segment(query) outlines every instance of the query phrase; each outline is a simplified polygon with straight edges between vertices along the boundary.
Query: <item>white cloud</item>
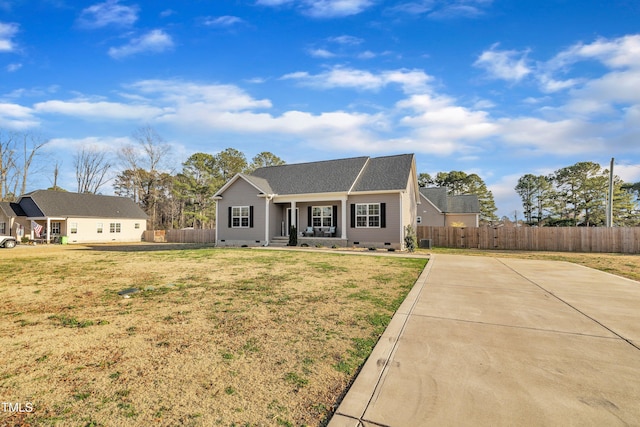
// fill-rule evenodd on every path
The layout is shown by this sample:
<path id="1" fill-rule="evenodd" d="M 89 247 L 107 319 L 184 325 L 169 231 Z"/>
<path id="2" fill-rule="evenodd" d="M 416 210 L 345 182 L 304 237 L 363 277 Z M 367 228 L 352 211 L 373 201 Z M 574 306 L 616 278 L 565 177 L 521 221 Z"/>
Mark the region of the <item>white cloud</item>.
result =
<path id="1" fill-rule="evenodd" d="M 74 100 L 70 101 L 51 100 L 34 104 L 34 110 L 40 113 L 61 114 L 81 118 L 114 120 L 149 120 L 169 112 L 165 109 L 146 105 L 134 105 L 112 102 L 100 101 Z"/>
<path id="2" fill-rule="evenodd" d="M 175 80 L 143 80 L 128 86 L 134 90 L 145 96 L 155 97 L 164 104 L 168 104 L 177 109 L 181 107 L 193 106 L 194 109 L 201 108 L 207 111 L 238 111 L 252 109 L 270 108 L 272 103 L 268 100 L 258 100 L 253 98 L 243 90 L 234 85 L 200 84 Z"/>
<path id="3" fill-rule="evenodd" d="M 335 57 L 337 55 L 333 53 L 326 49 L 319 48 L 317 49 L 309 49 L 308 51 L 309 55 L 313 57 L 326 59 Z"/>
<path id="4" fill-rule="evenodd" d="M 502 118 L 497 121 L 500 137 L 507 145 L 524 153 L 535 155 L 581 155 L 602 152 L 605 147 L 605 140 L 606 128 L 593 123 L 568 118 L 555 121 L 549 121 L 532 117 L 522 117 L 520 118 Z"/>
<path id="5" fill-rule="evenodd" d="M 18 32 L 19 28 L 18 24 L 12 23 L 4 23 L 0 22 L 0 52 L 11 52 L 17 48 L 12 40 Z"/>
<path id="6" fill-rule="evenodd" d="M 498 50 L 498 44 L 494 44 L 490 49 L 482 53 L 473 65 L 475 66 L 484 69 L 490 78 L 506 80 L 512 82 L 518 82 L 532 72 L 530 68 L 527 64 L 527 57 L 528 51 L 502 50 Z"/>
<path id="7" fill-rule="evenodd" d="M 491 5 L 494 0 L 421 0 L 417 1 L 403 3 L 392 7 L 389 10 L 396 13 L 404 13 L 412 15 L 424 15 L 433 19 L 449 19 L 462 17 L 465 18 L 473 18 L 481 16 L 485 14 L 485 9 Z"/>
<path id="8" fill-rule="evenodd" d="M 328 41 L 334 43 L 340 44 L 341 45 L 345 45 L 356 46 L 361 44 L 365 41 L 364 40 L 360 38 L 348 35 L 341 35 L 343 36 L 338 36 L 329 38 Z"/>
<path id="9" fill-rule="evenodd" d="M 20 130 L 26 129 L 38 126 L 40 122 L 38 119 L 34 117 L 34 111 L 30 108 L 16 104 L 6 103 L 0 103 L 0 128 L 5 128 Z"/>
<path id="10" fill-rule="evenodd" d="M 446 96 L 434 96 L 426 94 L 412 96 L 398 103 L 397 107 L 401 110 L 412 110 L 413 114 L 403 116 L 400 121 L 401 125 L 409 128 L 413 139 L 421 141 L 423 145 L 428 145 L 432 151 L 440 155 L 449 155 L 455 152 L 467 155 L 481 148 L 473 144 L 488 138 L 497 135 L 499 128 L 491 119 L 487 113 L 481 110 L 473 110 L 457 105 L 454 99 Z"/>
<path id="11" fill-rule="evenodd" d="M 84 148 L 90 148 L 96 151 L 110 153 L 114 152 L 114 148 L 121 147 L 132 144 L 131 138 L 127 137 L 98 137 L 90 136 L 83 138 L 76 139 L 70 138 L 52 138 L 47 145 L 47 150 L 63 150 L 78 151 Z"/>
<path id="12" fill-rule="evenodd" d="M 244 19 L 235 16 L 224 15 L 226 16 L 211 17 L 207 17 L 202 20 L 203 25 L 213 27 L 229 27 L 245 23 Z"/>
<path id="13" fill-rule="evenodd" d="M 157 29 L 149 32 L 139 37 L 131 39 L 128 44 L 120 47 L 111 47 L 108 52 L 110 56 L 116 59 L 120 59 L 137 54 L 150 52 L 151 53 L 160 53 L 171 49 L 174 47 L 174 43 L 170 35 L 162 30 Z"/>
<path id="14" fill-rule="evenodd" d="M 301 84 L 319 89 L 344 88 L 349 88 L 361 90 L 377 91 L 390 84 L 397 84 L 401 86 L 406 93 L 412 93 L 426 91 L 432 78 L 420 70 L 409 70 L 405 69 L 386 71 L 376 74 L 368 71 L 337 66 L 327 71 L 319 74 L 312 75 L 306 72 L 298 72 L 287 74 L 281 78 L 285 80 L 293 80 L 297 81 Z"/>
<path id="15" fill-rule="evenodd" d="M 127 27 L 132 25 L 138 20 L 138 6 L 128 6 L 120 5 L 118 0 L 108 0 L 105 2 L 95 4 L 83 10 L 78 20 L 79 26 L 83 28 L 94 29 L 110 26 Z"/>
<path id="16" fill-rule="evenodd" d="M 358 14 L 369 8 L 374 4 L 374 0 L 259 0 L 255 3 L 265 6 L 278 7 L 286 5 L 293 5 L 306 15 L 317 18 L 336 18 L 349 16 Z"/>
<path id="17" fill-rule="evenodd" d="M 13 63 L 6 66 L 6 70 L 9 72 L 15 72 L 19 70 L 23 65 L 20 63 Z"/>
<path id="18" fill-rule="evenodd" d="M 314 17 L 323 18 L 342 17 L 359 14 L 368 8 L 373 5 L 373 1 L 369 0 L 306 0 L 305 3 L 308 8 L 305 12 L 307 14 Z"/>

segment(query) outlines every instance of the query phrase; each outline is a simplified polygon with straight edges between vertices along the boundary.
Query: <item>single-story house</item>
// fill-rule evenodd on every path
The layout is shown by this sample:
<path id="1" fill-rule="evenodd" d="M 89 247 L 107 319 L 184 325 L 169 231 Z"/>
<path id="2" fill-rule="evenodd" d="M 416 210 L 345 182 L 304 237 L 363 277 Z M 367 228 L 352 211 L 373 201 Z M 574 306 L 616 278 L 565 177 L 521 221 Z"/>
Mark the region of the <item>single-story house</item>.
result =
<path id="1" fill-rule="evenodd" d="M 237 174 L 216 193 L 216 238 L 218 246 L 255 246 L 286 242 L 291 229 L 295 225 L 299 244 L 373 247 L 403 249 L 405 228 L 408 224 L 416 228 L 416 206 L 420 203 L 414 154 L 406 154 L 377 158 L 361 157 L 259 168 L 250 174 Z"/>
<path id="2" fill-rule="evenodd" d="M 479 227 L 480 207 L 477 195 L 448 195 L 448 188 L 440 187 L 423 187 L 419 189 L 422 202 L 419 207 L 418 216 L 419 225 L 430 226 L 444 226 L 475 227 Z"/>
<path id="3" fill-rule="evenodd" d="M 5 232 L 20 239 L 24 236 L 34 239 L 40 238 L 47 242 L 65 240 L 70 243 L 140 242 L 146 228 L 147 214 L 130 198 L 48 190 L 38 190 L 19 197 L 17 203 L 2 202 L 0 216 L 0 230 L 4 226 Z"/>

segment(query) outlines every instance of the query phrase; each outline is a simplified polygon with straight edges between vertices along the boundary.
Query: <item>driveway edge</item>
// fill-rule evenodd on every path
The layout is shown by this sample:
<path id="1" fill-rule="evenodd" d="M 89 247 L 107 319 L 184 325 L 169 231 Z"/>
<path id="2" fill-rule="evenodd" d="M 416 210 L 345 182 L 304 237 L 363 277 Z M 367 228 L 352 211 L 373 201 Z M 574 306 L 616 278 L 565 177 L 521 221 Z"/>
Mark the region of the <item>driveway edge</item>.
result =
<path id="1" fill-rule="evenodd" d="M 418 299 L 423 291 L 433 264 L 435 256 L 431 255 L 427 264 L 409 293 L 392 318 L 388 326 L 384 332 L 336 411 L 327 427 L 357 427 L 362 425 L 362 418 L 370 404 L 376 401 L 380 387 L 384 382 L 389 368 L 389 364 L 392 359 L 407 322 L 412 313 Z"/>

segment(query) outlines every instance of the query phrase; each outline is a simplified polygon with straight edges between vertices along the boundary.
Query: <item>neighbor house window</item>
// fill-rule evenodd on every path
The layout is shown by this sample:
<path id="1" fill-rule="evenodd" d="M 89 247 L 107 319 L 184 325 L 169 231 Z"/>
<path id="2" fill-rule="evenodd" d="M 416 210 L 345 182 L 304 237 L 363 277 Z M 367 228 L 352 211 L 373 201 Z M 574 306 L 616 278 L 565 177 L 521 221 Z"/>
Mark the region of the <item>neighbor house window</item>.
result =
<path id="1" fill-rule="evenodd" d="M 314 206 L 312 209 L 312 225 L 315 227 L 328 227 L 332 226 L 333 220 L 333 210 L 332 206 L 319 206 L 321 207 Z"/>
<path id="2" fill-rule="evenodd" d="M 51 222 L 51 234 L 54 235 L 59 235 L 60 233 L 61 227 L 61 223 L 59 222 Z"/>
<path id="3" fill-rule="evenodd" d="M 421 216 L 417 216 L 417 224 L 422 224 L 422 218 Z"/>
<path id="4" fill-rule="evenodd" d="M 78 224 L 76 223 L 70 223 L 70 233 L 73 234 L 77 234 L 78 228 Z"/>
<path id="5" fill-rule="evenodd" d="M 98 234 L 102 234 L 103 232 L 103 223 L 97 223 L 97 232 Z"/>
<path id="6" fill-rule="evenodd" d="M 356 227 L 361 228 L 380 228 L 380 203 L 374 203 L 372 204 L 356 204 Z"/>
<path id="7" fill-rule="evenodd" d="M 0 234 L 5 235 L 6 233 L 6 223 L 2 222 L 4 223 L 0 223 Z"/>
<path id="8" fill-rule="evenodd" d="M 140 229 L 140 223 L 135 223 L 134 226 L 135 229 Z"/>
<path id="9" fill-rule="evenodd" d="M 249 206 L 233 206 L 232 209 L 232 216 L 231 214 L 232 222 L 232 228 L 248 228 L 250 221 L 249 222 L 250 216 L 250 210 Z"/>
<path id="10" fill-rule="evenodd" d="M 120 233 L 121 231 L 121 223 L 110 223 L 110 233 Z"/>

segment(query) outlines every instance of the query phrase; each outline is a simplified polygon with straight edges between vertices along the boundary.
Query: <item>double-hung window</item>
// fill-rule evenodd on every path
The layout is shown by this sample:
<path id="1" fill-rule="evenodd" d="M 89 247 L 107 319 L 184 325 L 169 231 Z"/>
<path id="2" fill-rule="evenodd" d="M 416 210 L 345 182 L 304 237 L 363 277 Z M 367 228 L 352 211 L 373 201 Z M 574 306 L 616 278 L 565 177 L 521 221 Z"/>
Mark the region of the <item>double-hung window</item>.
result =
<path id="1" fill-rule="evenodd" d="M 314 206 L 312 209 L 312 222 L 313 227 L 331 227 L 333 222 L 333 210 L 332 206 Z"/>
<path id="2" fill-rule="evenodd" d="M 110 233 L 120 233 L 121 231 L 121 223 L 110 223 Z"/>
<path id="3" fill-rule="evenodd" d="M 381 218 L 381 214 L 380 203 L 373 203 L 369 204 L 356 204 L 356 228 L 379 228 L 381 224 L 380 220 Z"/>
<path id="4" fill-rule="evenodd" d="M 231 214 L 232 222 L 232 228 L 249 228 L 250 224 L 250 210 L 249 206 L 233 206 L 232 209 L 232 216 Z"/>

